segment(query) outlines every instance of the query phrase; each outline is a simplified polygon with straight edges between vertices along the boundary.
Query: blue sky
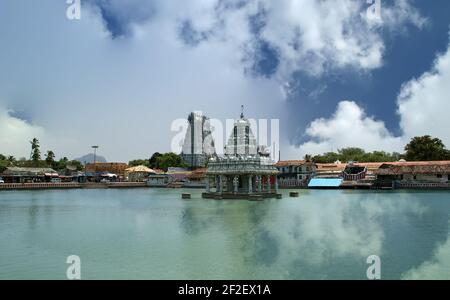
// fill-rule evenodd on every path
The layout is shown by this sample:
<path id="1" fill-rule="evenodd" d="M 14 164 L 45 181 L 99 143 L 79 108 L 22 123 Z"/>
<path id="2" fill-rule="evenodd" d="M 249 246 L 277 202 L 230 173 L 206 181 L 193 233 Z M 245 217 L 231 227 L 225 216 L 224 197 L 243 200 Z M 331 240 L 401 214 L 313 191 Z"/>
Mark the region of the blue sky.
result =
<path id="1" fill-rule="evenodd" d="M 173 120 L 187 116 L 190 111 L 202 111 L 210 117 L 222 119 L 238 117 L 241 103 L 245 105 L 247 116 L 254 118 L 280 118 L 280 133 L 282 158 L 302 158 L 306 153 L 314 154 L 349 146 L 357 146 L 370 150 L 402 151 L 403 146 L 412 136 L 426 134 L 436 135 L 450 146 L 447 116 L 449 111 L 450 79 L 449 22 L 450 3 L 444 0 L 428 1 L 415 0 L 381 1 L 381 20 L 372 20 L 367 17 L 368 4 L 362 0 L 327 1 L 293 0 L 228 0 L 173 0 L 159 1 L 81 0 L 81 20 L 67 20 L 65 1 L 4 0 L 0 6 L 0 152 L 20 156 L 28 155 L 28 140 L 35 136 L 40 137 L 43 150 L 52 149 L 59 156 L 77 157 L 89 152 L 92 144 L 101 144 L 100 153 L 110 160 L 122 161 L 149 156 L 156 151 L 168 151 L 174 134 L 170 127 Z"/>

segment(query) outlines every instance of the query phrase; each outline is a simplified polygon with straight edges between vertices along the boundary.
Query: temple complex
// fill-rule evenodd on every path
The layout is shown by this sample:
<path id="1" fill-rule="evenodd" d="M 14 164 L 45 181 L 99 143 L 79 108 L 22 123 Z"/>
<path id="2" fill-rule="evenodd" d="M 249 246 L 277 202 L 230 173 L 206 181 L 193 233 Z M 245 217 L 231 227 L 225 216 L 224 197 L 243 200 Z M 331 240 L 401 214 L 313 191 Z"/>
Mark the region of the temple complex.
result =
<path id="1" fill-rule="evenodd" d="M 224 199 L 242 199 L 261 200 L 264 198 L 280 198 L 282 194 L 278 194 L 278 186 L 277 175 L 279 172 L 270 157 L 270 153 L 266 150 L 264 146 L 258 146 L 255 138 L 250 127 L 250 123 L 241 112 L 240 119 L 235 121 L 232 133 L 225 148 L 225 155 L 222 157 L 215 156 L 209 160 L 206 175 L 206 191 L 203 195 L 203 198 Z"/>

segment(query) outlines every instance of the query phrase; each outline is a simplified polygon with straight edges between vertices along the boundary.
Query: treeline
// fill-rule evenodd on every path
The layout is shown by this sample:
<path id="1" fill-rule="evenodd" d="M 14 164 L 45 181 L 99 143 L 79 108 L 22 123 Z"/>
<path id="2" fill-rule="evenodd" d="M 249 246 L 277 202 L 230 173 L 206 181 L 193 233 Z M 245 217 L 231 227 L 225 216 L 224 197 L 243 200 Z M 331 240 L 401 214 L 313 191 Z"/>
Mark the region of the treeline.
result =
<path id="1" fill-rule="evenodd" d="M 141 159 L 133 160 L 129 162 L 129 166 L 133 167 L 134 166 L 144 165 L 152 169 L 159 169 L 167 171 L 169 167 L 180 167 L 184 168 L 188 166 L 181 156 L 172 152 L 168 153 L 162 153 L 156 152 L 148 159 Z"/>
<path id="2" fill-rule="evenodd" d="M 56 161 L 54 152 L 52 150 L 48 150 L 45 155 L 45 160 L 41 156 L 39 139 L 35 138 L 30 142 L 31 146 L 31 152 L 30 159 L 23 158 L 17 159 L 12 155 L 6 156 L 0 153 L 0 174 L 9 167 L 24 167 L 47 168 L 51 168 L 57 171 L 64 170 L 68 168 L 79 171 L 83 169 L 83 165 L 78 161 L 74 160 L 69 160 L 66 156 Z"/>
<path id="3" fill-rule="evenodd" d="M 387 162 L 398 161 L 402 156 L 398 153 L 389 153 L 382 151 L 366 152 L 360 148 L 348 147 L 350 148 L 346 148 L 340 149 L 336 152 L 331 152 L 325 153 L 321 155 L 317 155 L 312 157 L 312 161 L 319 163 L 332 163 L 337 161 L 346 162 L 352 161 L 363 162 Z M 311 157 L 307 155 L 306 159 L 311 159 Z"/>
<path id="4" fill-rule="evenodd" d="M 390 153 L 382 151 L 366 152 L 363 149 L 352 147 L 340 149 L 336 152 L 330 152 L 315 156 L 307 155 L 306 154 L 305 159 L 318 163 L 332 163 L 337 161 L 346 162 L 352 161 L 359 162 L 386 162 L 397 161 L 404 158 L 407 161 L 427 161 L 450 160 L 450 150 L 448 150 L 440 139 L 425 135 L 427 136 L 416 137 L 412 138 L 410 142 L 405 147 L 405 152 L 401 154 L 396 152 Z"/>

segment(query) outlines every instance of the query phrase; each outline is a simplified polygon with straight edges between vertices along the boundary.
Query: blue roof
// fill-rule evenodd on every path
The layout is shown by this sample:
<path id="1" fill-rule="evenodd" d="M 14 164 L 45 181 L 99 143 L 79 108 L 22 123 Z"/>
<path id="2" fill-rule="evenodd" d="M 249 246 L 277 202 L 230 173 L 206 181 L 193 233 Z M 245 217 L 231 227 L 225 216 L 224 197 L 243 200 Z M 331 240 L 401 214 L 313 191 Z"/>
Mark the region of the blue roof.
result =
<path id="1" fill-rule="evenodd" d="M 342 179 L 340 178 L 314 178 L 312 179 L 311 179 L 308 185 L 308 187 L 338 187 L 341 185 L 342 181 Z"/>

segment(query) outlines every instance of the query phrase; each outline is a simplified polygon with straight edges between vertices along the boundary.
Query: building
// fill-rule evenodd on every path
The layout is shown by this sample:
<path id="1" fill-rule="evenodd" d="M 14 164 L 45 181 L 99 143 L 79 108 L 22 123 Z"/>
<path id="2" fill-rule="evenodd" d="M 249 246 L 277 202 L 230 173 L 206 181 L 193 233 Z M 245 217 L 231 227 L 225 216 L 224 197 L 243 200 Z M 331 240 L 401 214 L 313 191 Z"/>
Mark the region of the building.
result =
<path id="1" fill-rule="evenodd" d="M 310 179 L 315 176 L 316 172 L 316 166 L 313 162 L 304 160 L 289 160 L 287 161 L 278 161 L 275 165 L 279 172 L 278 178 L 279 186 L 284 188 L 295 187 L 306 187 Z"/>
<path id="2" fill-rule="evenodd" d="M 314 177 L 321 178 L 342 178 L 342 173 L 345 169 L 347 165 L 347 164 L 339 162 L 334 162 L 336 163 L 331 163 L 325 164 L 317 163 L 316 166 L 316 176 Z"/>
<path id="3" fill-rule="evenodd" d="M 316 168 L 315 176 L 310 180 L 308 184 L 308 188 L 315 189 L 340 188 L 343 180 L 343 172 L 347 165 L 338 161 L 334 163 L 325 164 L 317 163 Z"/>
<path id="4" fill-rule="evenodd" d="M 208 167 L 206 173 L 206 192 L 202 194 L 204 198 L 225 199 L 252 199 L 259 200 L 265 198 L 282 196 L 278 192 L 278 183 L 277 176 L 279 172 L 270 158 L 270 154 L 265 151 L 257 151 L 263 149 L 257 147 L 256 140 L 251 130 L 249 121 L 245 119 L 242 113 L 239 119 L 234 122 L 233 130 L 226 145 L 224 157 L 214 157 L 209 160 Z M 211 188 L 211 185 L 215 187 L 214 192 Z"/>
<path id="5" fill-rule="evenodd" d="M 157 173 L 153 174 L 149 174 L 147 182 L 147 185 L 151 187 L 167 187 L 170 181 L 170 179 L 169 175 L 162 173 Z"/>
<path id="6" fill-rule="evenodd" d="M 215 155 L 214 141 L 212 137 L 209 118 L 199 113 L 192 112 L 188 117 L 188 127 L 184 141 L 181 155 L 190 168 L 205 167 L 208 160 L 212 155 Z"/>
<path id="7" fill-rule="evenodd" d="M 206 174 L 207 168 L 200 168 L 193 171 L 187 176 L 187 179 L 184 184 L 184 187 L 195 188 L 205 188 L 206 186 L 206 178 L 207 180 Z"/>
<path id="8" fill-rule="evenodd" d="M 191 174 L 197 171 L 190 171 L 184 168 L 174 167 L 170 167 L 166 172 L 162 170 L 155 170 L 154 169 L 155 173 L 149 174 L 147 184 L 152 187 L 183 187 L 189 182 L 189 178 Z"/>
<path id="9" fill-rule="evenodd" d="M 145 182 L 147 181 L 150 174 L 155 174 L 157 173 L 153 170 L 145 166 L 141 165 L 139 166 L 131 167 L 126 169 L 125 172 L 125 178 L 130 182 Z"/>
<path id="10" fill-rule="evenodd" d="M 400 161 L 398 162 L 393 162 L 383 163 L 376 172 L 376 176 L 377 176 L 375 185 L 378 187 L 397 188 L 450 188 L 450 161 L 438 161 L 412 162 Z"/>
<path id="11" fill-rule="evenodd" d="M 5 183 L 18 183 L 41 182 L 50 182 L 54 178 L 59 178 L 58 173 L 54 170 L 50 168 L 39 168 L 17 167 L 8 167 L 1 176 L 2 176 Z"/>
<path id="12" fill-rule="evenodd" d="M 379 168 L 383 163 L 379 162 L 371 162 L 365 163 L 349 162 L 342 173 L 342 177 L 343 181 L 340 188 L 365 188 L 367 189 L 372 187 L 376 179 L 376 173 Z"/>
<path id="13" fill-rule="evenodd" d="M 123 177 L 125 175 L 125 171 L 128 167 L 129 166 L 125 163 L 114 163 L 116 162 L 108 163 L 103 163 L 98 162 L 94 163 L 90 163 L 86 164 L 85 169 L 86 173 L 102 174 L 103 173 L 110 173 L 118 175 L 119 177 Z"/>

